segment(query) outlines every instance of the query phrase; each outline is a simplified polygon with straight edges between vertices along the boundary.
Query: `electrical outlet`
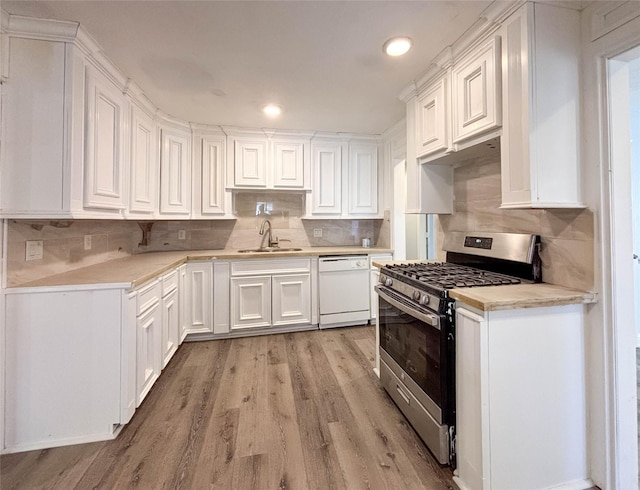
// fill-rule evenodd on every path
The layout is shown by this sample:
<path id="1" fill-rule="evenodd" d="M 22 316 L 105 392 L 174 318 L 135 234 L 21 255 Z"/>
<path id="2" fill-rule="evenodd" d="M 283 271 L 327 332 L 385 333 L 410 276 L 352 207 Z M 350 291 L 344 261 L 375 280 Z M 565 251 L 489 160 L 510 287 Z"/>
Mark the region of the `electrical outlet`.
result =
<path id="1" fill-rule="evenodd" d="M 317 238 L 319 238 L 323 236 L 323 232 L 322 228 L 314 228 L 313 231 L 313 236 Z"/>
<path id="2" fill-rule="evenodd" d="M 186 231 L 184 230 L 178 230 L 178 239 L 181 240 L 185 240 L 186 238 Z"/>
<path id="3" fill-rule="evenodd" d="M 84 250 L 90 250 L 92 247 L 92 236 L 90 235 L 84 235 Z"/>
<path id="4" fill-rule="evenodd" d="M 43 240 L 26 240 L 26 261 L 37 260 L 43 259 Z"/>

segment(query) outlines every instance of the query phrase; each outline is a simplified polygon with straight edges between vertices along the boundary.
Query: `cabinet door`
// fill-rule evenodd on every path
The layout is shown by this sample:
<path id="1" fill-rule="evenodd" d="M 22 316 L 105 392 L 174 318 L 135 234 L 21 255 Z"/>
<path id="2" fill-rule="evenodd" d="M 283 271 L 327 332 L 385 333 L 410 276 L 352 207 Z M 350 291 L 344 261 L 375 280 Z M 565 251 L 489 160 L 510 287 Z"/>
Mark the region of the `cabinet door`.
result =
<path id="1" fill-rule="evenodd" d="M 179 331 L 180 327 L 179 322 L 179 299 L 178 290 L 174 289 L 162 298 L 162 369 L 164 369 L 177 350 L 179 343 Z"/>
<path id="2" fill-rule="evenodd" d="M 187 285 L 186 289 L 187 293 L 185 299 L 187 312 L 187 334 L 196 333 L 213 333 L 212 310 L 213 295 L 212 278 L 212 266 L 211 262 L 191 262 L 187 264 Z"/>
<path id="3" fill-rule="evenodd" d="M 191 152 L 190 145 L 190 138 L 187 132 L 176 129 L 162 128 L 161 133 L 161 160 L 160 193 L 160 214 L 188 216 L 190 214 L 191 184 L 190 156 Z"/>
<path id="4" fill-rule="evenodd" d="M 124 425 L 128 423 L 134 414 L 138 399 L 136 387 L 137 383 L 137 373 L 136 369 L 137 363 L 137 329 L 136 302 L 135 291 L 128 294 L 123 292 L 122 301 L 122 308 L 121 355 L 121 368 L 120 377 L 121 381 L 120 404 L 120 423 Z"/>
<path id="5" fill-rule="evenodd" d="M 234 141 L 234 161 L 235 185 L 241 187 L 267 187 L 266 176 L 267 138 L 236 138 Z"/>
<path id="6" fill-rule="evenodd" d="M 312 214 L 319 214 L 340 215 L 342 211 L 342 142 L 321 142 L 323 143 L 312 143 Z"/>
<path id="7" fill-rule="evenodd" d="M 200 192 L 201 196 L 200 211 L 202 215 L 217 215 L 225 213 L 224 204 L 224 176 L 223 172 L 225 159 L 226 142 L 224 136 L 207 136 L 202 137 L 201 164 L 201 175 Z"/>
<path id="8" fill-rule="evenodd" d="M 353 215 L 368 214 L 377 214 L 378 210 L 378 174 L 377 151 L 377 144 L 365 143 L 351 143 L 349 146 L 349 166 L 348 170 L 349 186 L 349 213 Z"/>
<path id="9" fill-rule="evenodd" d="M 250 276 L 248 277 L 235 277 L 231 279 L 231 330 L 239 330 L 248 328 L 271 327 L 271 276 Z"/>
<path id="10" fill-rule="evenodd" d="M 152 214 L 156 212 L 158 207 L 157 197 L 158 179 L 157 132 L 157 124 L 134 104 L 131 104 L 131 159 L 129 202 L 129 211 L 133 213 Z"/>
<path id="11" fill-rule="evenodd" d="M 272 277 L 272 324 L 275 326 L 310 323 L 311 321 L 311 299 L 310 274 L 296 274 L 294 275 L 280 275 Z"/>
<path id="12" fill-rule="evenodd" d="M 137 406 L 140 405 L 159 376 L 162 368 L 162 360 L 161 327 L 162 317 L 160 308 L 160 304 L 157 304 L 138 317 L 137 324 L 137 351 L 136 360 L 137 382 Z"/>
<path id="13" fill-rule="evenodd" d="M 125 96 L 111 82 L 93 68 L 88 66 L 86 80 L 87 100 L 85 180 L 84 199 L 84 206 L 89 208 L 120 209 L 124 207 L 123 177 L 124 113 Z"/>
<path id="14" fill-rule="evenodd" d="M 475 51 L 467 58 L 455 66 L 452 77 L 453 107 L 453 142 L 457 143 L 492 129 L 499 127 L 501 123 L 501 64 L 500 37 L 495 37 Z"/>
<path id="15" fill-rule="evenodd" d="M 450 136 L 449 127 L 448 86 L 449 77 L 444 77 L 426 89 L 423 93 L 419 95 L 416 101 L 416 157 L 419 158 L 440 151 L 445 151 L 450 147 L 449 140 Z"/>
<path id="16" fill-rule="evenodd" d="M 274 188 L 298 188 L 300 189 L 304 187 L 304 165 L 309 163 L 304 161 L 304 142 L 282 141 L 274 140 L 272 143 L 272 157 L 274 177 Z"/>
<path id="17" fill-rule="evenodd" d="M 178 288 L 179 302 L 179 345 L 183 342 L 187 334 L 188 327 L 187 302 L 188 295 L 187 292 L 187 267 L 185 263 L 178 268 L 178 276 L 179 284 Z"/>

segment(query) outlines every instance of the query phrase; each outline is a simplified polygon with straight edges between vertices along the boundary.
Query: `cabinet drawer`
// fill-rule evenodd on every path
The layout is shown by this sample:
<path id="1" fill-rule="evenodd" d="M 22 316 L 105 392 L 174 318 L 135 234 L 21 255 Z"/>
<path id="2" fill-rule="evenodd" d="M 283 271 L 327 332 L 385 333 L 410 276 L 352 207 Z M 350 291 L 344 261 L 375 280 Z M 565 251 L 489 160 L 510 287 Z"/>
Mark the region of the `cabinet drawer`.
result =
<path id="1" fill-rule="evenodd" d="M 178 288 L 178 280 L 179 282 L 178 270 L 176 269 L 164 275 L 161 280 L 162 286 L 162 295 L 163 297 L 167 295 Z"/>
<path id="2" fill-rule="evenodd" d="M 139 316 L 159 303 L 160 301 L 162 291 L 160 281 L 156 280 L 139 289 L 137 292 L 137 309 L 136 314 Z"/>
<path id="3" fill-rule="evenodd" d="M 307 257 L 303 258 L 293 258 L 263 259 L 235 261 L 231 263 L 231 276 L 237 276 L 289 273 L 295 273 L 310 272 L 310 258 Z"/>

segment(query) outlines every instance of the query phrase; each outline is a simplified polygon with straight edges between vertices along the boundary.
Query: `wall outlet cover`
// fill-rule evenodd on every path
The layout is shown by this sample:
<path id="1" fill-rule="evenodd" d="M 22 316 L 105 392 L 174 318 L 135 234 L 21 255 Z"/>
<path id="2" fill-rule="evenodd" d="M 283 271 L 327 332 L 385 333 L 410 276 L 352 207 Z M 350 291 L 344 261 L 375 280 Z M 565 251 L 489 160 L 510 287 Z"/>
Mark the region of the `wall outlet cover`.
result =
<path id="1" fill-rule="evenodd" d="M 322 228 L 314 228 L 313 231 L 313 236 L 317 238 L 319 238 L 323 236 L 323 232 Z"/>
<path id="2" fill-rule="evenodd" d="M 43 240 L 26 240 L 26 261 L 37 260 L 43 259 Z"/>
<path id="3" fill-rule="evenodd" d="M 92 236 L 90 235 L 84 235 L 84 250 L 88 250 L 92 248 Z"/>
<path id="4" fill-rule="evenodd" d="M 186 238 L 186 231 L 184 230 L 178 230 L 178 239 L 181 240 L 185 240 Z"/>

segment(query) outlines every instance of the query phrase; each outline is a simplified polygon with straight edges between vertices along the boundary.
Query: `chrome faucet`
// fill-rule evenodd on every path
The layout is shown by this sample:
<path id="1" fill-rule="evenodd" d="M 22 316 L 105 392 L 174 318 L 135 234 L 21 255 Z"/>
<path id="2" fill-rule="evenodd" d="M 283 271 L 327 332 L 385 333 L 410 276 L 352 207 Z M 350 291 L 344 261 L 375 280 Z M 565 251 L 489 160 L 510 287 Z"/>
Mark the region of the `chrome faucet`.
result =
<path id="1" fill-rule="evenodd" d="M 258 233 L 263 236 L 265 232 L 265 226 L 268 225 L 267 246 L 270 247 L 279 247 L 279 242 L 277 237 L 273 238 L 272 235 L 272 227 L 271 222 L 266 218 L 262 223 Z"/>

